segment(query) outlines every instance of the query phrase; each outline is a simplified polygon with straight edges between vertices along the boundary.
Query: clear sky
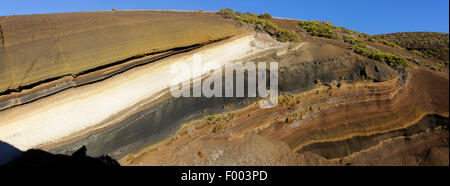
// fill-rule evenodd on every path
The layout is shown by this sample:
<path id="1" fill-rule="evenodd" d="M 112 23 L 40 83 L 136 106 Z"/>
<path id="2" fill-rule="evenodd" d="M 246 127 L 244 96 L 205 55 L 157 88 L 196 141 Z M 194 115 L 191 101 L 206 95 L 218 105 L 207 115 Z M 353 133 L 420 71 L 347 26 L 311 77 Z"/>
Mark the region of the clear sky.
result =
<path id="1" fill-rule="evenodd" d="M 1 0 L 0 12 L 0 16 L 45 13 L 71 12 L 86 11 L 109 10 L 113 8 L 118 10 L 141 9 L 163 9 L 186 10 L 195 10 L 216 11 L 222 8 L 232 8 L 237 11 L 257 13 L 263 13 L 267 12 L 276 17 L 292 18 L 304 20 L 312 20 L 329 21 L 338 26 L 343 26 L 350 29 L 371 34 L 417 31 L 449 32 L 449 0 L 189 0 L 159 0 L 155 1 L 147 0 L 75 0 L 71 1 L 67 0 Z"/>

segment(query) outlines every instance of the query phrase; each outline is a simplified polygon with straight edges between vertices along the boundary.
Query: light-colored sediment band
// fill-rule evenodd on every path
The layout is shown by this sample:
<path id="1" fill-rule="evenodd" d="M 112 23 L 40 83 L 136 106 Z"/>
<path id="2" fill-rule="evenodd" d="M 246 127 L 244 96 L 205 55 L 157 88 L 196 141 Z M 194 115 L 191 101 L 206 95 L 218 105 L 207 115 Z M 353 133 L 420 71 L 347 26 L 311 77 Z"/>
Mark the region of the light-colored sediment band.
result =
<path id="1" fill-rule="evenodd" d="M 222 65 L 226 62 L 236 60 L 242 57 L 256 52 L 278 47 L 276 44 L 272 45 L 259 45 L 254 33 L 248 33 L 221 41 L 187 53 L 174 56 L 156 62 L 132 69 L 100 82 L 66 90 L 34 102 L 11 108 L 0 112 L 0 140 L 11 144 L 22 150 L 26 150 L 38 146 L 54 143 L 60 140 L 74 137 L 85 129 L 99 124 L 110 117 L 126 109 L 137 105 L 143 100 L 169 87 L 172 78 L 169 73 L 171 65 L 176 62 L 181 61 L 191 65 L 193 54 L 201 54 L 203 63 L 213 61 Z"/>

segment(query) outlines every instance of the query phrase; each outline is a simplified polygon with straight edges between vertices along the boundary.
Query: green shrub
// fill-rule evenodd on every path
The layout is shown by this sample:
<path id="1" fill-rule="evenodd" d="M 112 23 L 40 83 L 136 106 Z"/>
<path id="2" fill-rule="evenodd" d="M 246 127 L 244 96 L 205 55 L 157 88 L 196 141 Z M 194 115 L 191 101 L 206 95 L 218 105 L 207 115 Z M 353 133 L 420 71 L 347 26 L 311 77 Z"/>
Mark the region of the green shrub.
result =
<path id="1" fill-rule="evenodd" d="M 428 57 L 421 52 L 422 51 L 415 50 L 411 50 L 408 52 L 412 52 L 410 53 L 420 56 L 424 58 L 426 58 Z"/>
<path id="2" fill-rule="evenodd" d="M 405 51 L 407 51 L 406 49 L 392 42 L 390 42 L 386 40 L 380 38 L 376 36 L 369 36 L 368 41 L 381 43 L 389 46 L 401 49 Z"/>
<path id="3" fill-rule="evenodd" d="M 299 42 L 300 40 L 299 36 L 295 33 L 291 31 L 282 29 L 279 29 L 277 32 L 277 40 L 279 40 L 281 42 L 285 42 L 290 41 Z"/>
<path id="4" fill-rule="evenodd" d="M 355 53 L 363 55 L 367 54 L 371 51 L 367 48 L 367 46 L 360 44 L 358 45 L 352 45 L 351 48 Z"/>
<path id="5" fill-rule="evenodd" d="M 225 18 L 231 19 L 235 19 L 238 25 L 243 26 L 247 26 L 251 27 L 256 30 L 264 32 L 274 37 L 281 42 L 289 42 L 287 41 L 296 42 L 300 42 L 300 38 L 294 31 L 285 30 L 281 28 L 275 23 L 271 21 L 272 16 L 267 13 L 259 15 L 251 13 L 247 13 L 235 12 L 231 9 L 222 9 L 217 13 Z"/>
<path id="6" fill-rule="evenodd" d="M 324 22 L 326 21 L 320 22 L 316 20 L 312 21 L 303 21 L 298 24 L 309 33 L 314 36 L 323 37 L 334 39 L 337 38 L 337 34 L 333 32 L 336 30 L 339 30 L 339 28 L 333 25 L 329 22 Z"/>
<path id="7" fill-rule="evenodd" d="M 235 13 L 233 9 L 229 8 L 223 8 L 217 13 L 223 17 L 228 19 L 233 18 Z"/>
<path id="8" fill-rule="evenodd" d="M 272 19 L 272 18 L 271 14 L 267 13 L 263 13 L 265 14 L 261 14 L 257 17 L 267 19 Z"/>
<path id="9" fill-rule="evenodd" d="M 403 57 L 395 55 L 395 54 L 372 50 L 368 48 L 364 45 L 360 44 L 359 45 L 355 45 L 351 46 L 351 48 L 354 52 L 364 56 L 366 56 L 371 59 L 383 62 L 385 62 L 389 65 L 393 67 L 395 67 L 399 65 L 405 67 L 409 66 L 408 65 L 407 60 Z"/>
<path id="10" fill-rule="evenodd" d="M 361 44 L 363 42 L 359 39 L 358 39 L 351 35 L 347 34 L 345 35 L 344 36 L 344 41 L 353 45 Z"/>
<path id="11" fill-rule="evenodd" d="M 379 36 L 379 37 L 396 44 L 402 47 L 407 49 L 408 51 L 421 56 L 425 58 L 429 58 L 433 60 L 439 60 L 448 61 L 449 55 L 449 33 L 421 32 L 409 32 L 405 33 L 385 34 Z M 423 55 L 417 54 L 419 52 Z"/>
<path id="12" fill-rule="evenodd" d="M 407 51 L 405 48 L 401 47 L 398 45 L 394 43 L 384 40 L 382 40 L 382 43 L 389 46 L 401 49 Z"/>
<path id="13" fill-rule="evenodd" d="M 320 22 L 316 20 L 312 21 L 302 21 L 298 24 L 308 33 L 314 36 L 330 38 L 331 39 L 343 39 L 343 41 L 348 43 L 352 45 L 351 48 L 355 53 L 360 54 L 374 60 L 385 62 L 389 65 L 393 67 L 400 65 L 404 67 L 408 66 L 407 60 L 403 57 L 395 55 L 396 54 L 382 52 L 371 49 L 364 45 L 362 39 L 366 39 L 369 41 L 382 43 L 389 46 L 398 48 L 403 50 L 407 50 L 396 44 L 379 38 L 379 37 L 353 31 L 348 29 L 344 27 L 337 27 L 329 22 Z"/>
<path id="14" fill-rule="evenodd" d="M 370 35 L 365 33 L 361 33 L 362 37 L 365 38 L 369 38 L 370 36 Z"/>
<path id="15" fill-rule="evenodd" d="M 206 118 L 206 120 L 208 124 L 212 124 L 215 120 L 215 117 L 214 116 L 210 116 Z"/>

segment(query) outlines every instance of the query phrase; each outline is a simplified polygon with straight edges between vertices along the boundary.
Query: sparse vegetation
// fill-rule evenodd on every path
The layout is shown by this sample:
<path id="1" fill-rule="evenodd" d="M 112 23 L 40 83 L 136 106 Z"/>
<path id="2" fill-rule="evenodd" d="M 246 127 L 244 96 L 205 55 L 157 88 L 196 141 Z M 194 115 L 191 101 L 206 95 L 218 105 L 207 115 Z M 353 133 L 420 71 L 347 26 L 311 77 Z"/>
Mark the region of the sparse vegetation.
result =
<path id="1" fill-rule="evenodd" d="M 298 24 L 309 33 L 314 36 L 323 37 L 334 39 L 337 38 L 337 34 L 334 32 L 339 29 L 339 28 L 333 25 L 329 22 L 324 22 L 326 21 L 320 22 L 316 20 L 315 20 L 313 21 L 303 21 Z"/>
<path id="2" fill-rule="evenodd" d="M 307 107 L 307 110 L 312 111 L 312 112 L 316 110 L 316 108 L 312 106 Z"/>
<path id="3" fill-rule="evenodd" d="M 284 105 L 288 105 L 292 108 L 295 108 L 297 105 L 301 103 L 301 98 L 300 96 L 289 93 L 283 93 L 279 96 L 278 100 L 281 105 L 286 106 Z"/>
<path id="4" fill-rule="evenodd" d="M 287 117 L 285 120 L 286 123 L 288 123 L 292 122 L 292 118 L 291 117 Z"/>
<path id="5" fill-rule="evenodd" d="M 300 42 L 300 38 L 294 31 L 286 30 L 281 28 L 275 23 L 271 21 L 272 17 L 271 15 L 267 13 L 259 15 L 251 13 L 247 13 L 235 12 L 229 8 L 221 9 L 218 14 L 227 19 L 232 19 L 236 20 L 237 24 L 244 27 L 250 27 L 258 31 L 264 32 L 274 37 L 281 42 Z"/>
<path id="6" fill-rule="evenodd" d="M 367 46 L 360 44 L 358 45 L 352 45 L 351 48 L 354 52 L 367 57 L 371 59 L 383 62 L 385 62 L 389 65 L 393 67 L 401 66 L 406 67 L 408 66 L 407 59 L 403 57 L 390 53 L 387 53 L 371 49 L 370 50 Z"/>
<path id="7" fill-rule="evenodd" d="M 374 36 L 350 30 L 343 27 L 339 27 L 335 26 L 329 22 L 320 22 L 316 20 L 313 21 L 302 21 L 298 24 L 304 31 L 314 36 L 323 37 L 340 40 L 351 44 L 351 49 L 356 53 L 363 55 L 367 57 L 378 61 L 385 62 L 389 65 L 393 67 L 401 66 L 405 67 L 408 66 L 407 59 L 403 57 L 396 55 L 392 53 L 382 52 L 375 49 L 370 49 L 364 44 L 364 40 L 372 42 L 377 42 L 389 46 L 401 49 L 405 51 L 409 51 L 395 42 L 392 42 L 379 37 L 380 36 Z M 425 55 L 420 53 L 419 51 L 413 51 L 417 54 Z"/>
<path id="8" fill-rule="evenodd" d="M 209 124 L 213 124 L 216 120 L 214 116 L 210 116 L 206 118 L 207 123 Z"/>
<path id="9" fill-rule="evenodd" d="M 381 40 L 382 43 L 389 46 L 402 49 L 403 50 L 407 50 L 405 49 L 404 48 L 399 46 L 396 44 L 385 40 Z"/>
<path id="10" fill-rule="evenodd" d="M 231 113 L 227 114 L 227 116 L 223 119 L 227 122 L 231 122 L 234 118 L 235 117 L 234 113 Z"/>
<path id="11" fill-rule="evenodd" d="M 392 42 L 390 42 L 381 38 L 377 36 L 369 36 L 368 39 L 368 41 L 372 42 L 376 42 L 381 43 L 385 45 L 390 46 L 396 48 L 402 49 L 402 50 L 406 51 L 408 50 Z"/>
<path id="12" fill-rule="evenodd" d="M 222 131 L 226 128 L 226 123 L 217 123 L 213 128 L 212 132 L 214 133 L 218 133 Z"/>
<path id="13" fill-rule="evenodd" d="M 206 123 L 213 125 L 213 129 L 212 132 L 217 133 L 221 132 L 222 131 L 227 127 L 228 123 L 232 122 L 235 117 L 235 114 L 233 113 L 228 113 L 227 115 L 223 115 L 209 116 L 204 119 L 208 122 Z"/>
<path id="14" fill-rule="evenodd" d="M 300 40 L 299 36 L 295 33 L 291 31 L 282 29 L 278 29 L 276 32 L 276 37 L 278 41 L 283 42 L 293 41 L 294 42 L 299 42 Z"/>
<path id="15" fill-rule="evenodd" d="M 234 10 L 230 8 L 222 8 L 224 9 L 220 9 L 220 12 L 219 10 L 218 14 L 227 19 L 229 19 L 234 18 L 235 14 Z"/>
<path id="16" fill-rule="evenodd" d="M 283 121 L 287 123 L 292 123 L 290 122 L 296 121 L 302 119 L 303 119 L 303 115 L 307 112 L 303 111 L 305 112 L 296 112 L 287 116 Z M 275 121 L 280 121 L 278 117 Z"/>
<path id="17" fill-rule="evenodd" d="M 272 18 L 271 14 L 267 13 L 263 13 L 265 14 L 261 14 L 258 16 L 259 18 L 272 19 Z"/>
<path id="18" fill-rule="evenodd" d="M 312 21 L 302 21 L 298 24 L 303 30 L 304 31 L 314 36 L 323 37 L 340 40 L 347 42 L 358 42 L 369 37 L 369 35 L 364 33 L 360 33 L 356 31 L 350 30 L 344 27 L 338 27 L 329 22 L 325 21 L 319 22 L 321 21 L 314 20 Z"/>
<path id="19" fill-rule="evenodd" d="M 232 108 L 236 105 L 233 103 L 225 105 L 224 104 L 224 109 L 227 109 Z"/>
<path id="20" fill-rule="evenodd" d="M 344 41 L 350 44 L 354 45 L 361 44 L 362 42 L 362 40 L 358 39 L 351 35 L 347 34 L 345 35 L 344 36 Z"/>
<path id="21" fill-rule="evenodd" d="M 203 158 L 205 156 L 205 152 L 201 151 L 200 151 L 197 153 L 200 158 Z"/>
<path id="22" fill-rule="evenodd" d="M 421 56 L 425 58 L 429 58 L 443 61 L 448 64 L 449 58 L 449 34 L 445 33 L 421 32 L 403 32 L 405 33 L 383 34 L 377 36 L 395 44 L 402 47 L 415 54 Z"/>

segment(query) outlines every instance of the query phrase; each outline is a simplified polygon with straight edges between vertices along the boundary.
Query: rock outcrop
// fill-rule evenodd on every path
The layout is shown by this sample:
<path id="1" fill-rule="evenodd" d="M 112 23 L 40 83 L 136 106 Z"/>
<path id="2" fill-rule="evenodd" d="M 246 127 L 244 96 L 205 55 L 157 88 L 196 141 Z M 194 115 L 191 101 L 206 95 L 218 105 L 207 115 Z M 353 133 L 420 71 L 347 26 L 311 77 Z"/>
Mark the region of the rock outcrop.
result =
<path id="1" fill-rule="evenodd" d="M 148 55 L 155 55 L 163 52 L 180 50 L 187 47 L 191 47 L 236 35 L 242 32 L 233 25 L 212 14 L 204 13 L 149 11 L 109 11 L 105 12 L 93 12 L 6 16 L 0 17 L 0 110 L 6 108 L 31 101 L 81 83 L 72 80 L 77 76 L 122 63 L 132 59 Z M 102 76 L 90 79 L 100 79 L 105 76 L 104 71 Z"/>

